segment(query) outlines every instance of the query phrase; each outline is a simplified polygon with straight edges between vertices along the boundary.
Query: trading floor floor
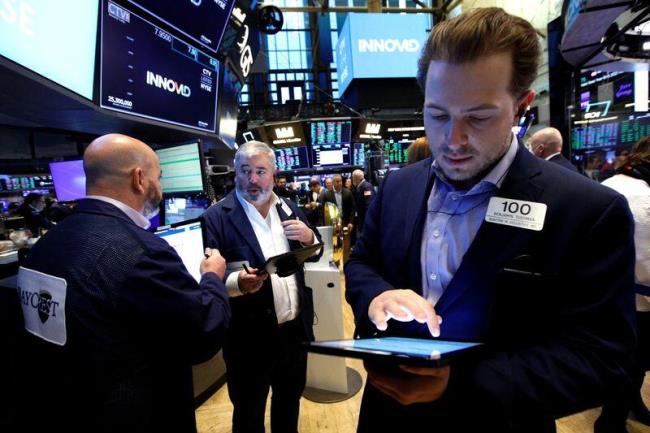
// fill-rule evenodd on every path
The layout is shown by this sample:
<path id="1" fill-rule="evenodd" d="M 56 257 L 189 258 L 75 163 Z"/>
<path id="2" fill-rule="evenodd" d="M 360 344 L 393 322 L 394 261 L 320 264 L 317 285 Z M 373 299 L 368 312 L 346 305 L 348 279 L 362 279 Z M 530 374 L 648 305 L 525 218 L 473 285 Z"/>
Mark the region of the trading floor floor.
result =
<path id="1" fill-rule="evenodd" d="M 355 433 L 362 391 L 353 397 L 343 402 L 330 404 L 314 403 L 302 397 L 299 428 L 300 433 Z M 222 433 L 231 432 L 232 406 L 228 397 L 227 387 L 225 385 L 196 410 L 198 433 Z M 593 424 L 601 409 L 593 409 L 557 420 L 557 433 L 593 433 Z M 354 322 L 352 312 L 348 304 L 344 302 L 343 309 L 344 330 L 345 338 L 352 338 Z M 628 420 L 627 427 L 629 433 L 650 433 L 650 428 L 637 422 Z M 361 361 L 353 359 L 347 359 L 347 365 L 360 372 L 365 383 L 366 375 Z M 650 374 L 647 374 L 643 389 L 643 396 L 647 404 L 650 404 Z M 270 433 L 270 421 L 269 416 L 270 410 L 267 405 L 266 431 Z M 340 286 L 344 290 L 343 277 Z"/>

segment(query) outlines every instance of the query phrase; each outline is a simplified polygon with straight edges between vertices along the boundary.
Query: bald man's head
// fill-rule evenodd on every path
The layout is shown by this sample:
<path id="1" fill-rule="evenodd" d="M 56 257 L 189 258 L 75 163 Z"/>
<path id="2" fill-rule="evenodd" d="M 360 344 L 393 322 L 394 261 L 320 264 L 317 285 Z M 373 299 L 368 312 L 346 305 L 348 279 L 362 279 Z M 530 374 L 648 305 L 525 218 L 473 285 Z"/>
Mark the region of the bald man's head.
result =
<path id="1" fill-rule="evenodd" d="M 556 128 L 548 127 L 536 132 L 531 138 L 530 142 L 533 153 L 537 156 L 542 158 L 546 158 L 561 151 L 563 142 L 561 134 Z"/>
<path id="2" fill-rule="evenodd" d="M 125 135 L 117 134 L 108 134 L 95 139 L 86 149 L 84 155 L 84 169 L 86 176 L 87 195 L 101 195 L 117 199 L 137 210 L 152 204 L 161 193 L 159 180 L 160 174 L 160 167 L 158 157 L 152 149 L 141 141 Z"/>

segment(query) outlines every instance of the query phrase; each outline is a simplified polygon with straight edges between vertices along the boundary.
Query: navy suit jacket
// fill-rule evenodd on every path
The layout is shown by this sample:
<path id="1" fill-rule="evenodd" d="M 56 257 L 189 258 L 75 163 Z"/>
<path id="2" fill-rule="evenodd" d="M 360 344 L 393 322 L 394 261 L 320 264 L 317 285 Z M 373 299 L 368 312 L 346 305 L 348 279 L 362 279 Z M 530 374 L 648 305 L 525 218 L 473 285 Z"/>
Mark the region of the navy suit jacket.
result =
<path id="1" fill-rule="evenodd" d="M 67 341 L 64 346 L 56 346 L 30 334 L 26 336 L 26 359 L 23 372 L 26 401 L 21 406 L 30 412 L 18 421 L 25 431 L 45 431 L 55 422 L 65 431 L 122 432 L 195 431 L 192 365 L 212 357 L 221 347 L 230 313 L 225 286 L 215 273 L 205 273 L 199 284 L 188 272 L 176 252 L 166 241 L 140 228 L 125 214 L 114 205 L 98 200 L 86 199 L 80 201 L 73 214 L 52 229 L 33 247 L 24 264 L 28 268 L 65 279 L 67 283 L 66 314 Z M 45 375 L 49 385 L 43 386 Z M 35 429 L 40 422 L 43 429 Z"/>
<path id="2" fill-rule="evenodd" d="M 207 230 L 207 241 L 209 247 L 218 249 L 228 263 L 248 261 L 253 268 L 263 265 L 266 261 L 254 231 L 242 206 L 233 190 L 222 200 L 207 210 L 202 216 Z M 231 331 L 247 334 L 260 334 L 260 330 L 270 327 L 277 327 L 277 320 L 274 307 L 272 289 L 268 278 L 263 287 L 257 293 L 230 298 L 232 312 Z M 313 318 L 314 314 L 312 289 L 305 286 L 304 273 L 302 269 L 295 274 L 297 282 L 300 307 L 300 316 L 307 338 L 313 341 Z M 294 215 L 310 227 L 315 234 L 318 243 L 322 240 L 317 229 L 309 224 L 304 215 L 293 201 L 280 197 L 291 209 Z M 289 241 L 290 250 L 300 248 L 300 243 L 295 241 Z M 320 256 L 314 256 L 313 260 L 317 260 Z"/>
<path id="3" fill-rule="evenodd" d="M 481 397 L 480 405 L 490 401 L 509 423 L 517 416 L 548 420 L 600 404 L 608 386 L 625 381 L 634 342 L 634 256 L 633 225 L 629 209 L 623 197 L 577 174 L 535 157 L 520 145 L 515 159 L 496 196 L 542 203 L 548 206 L 543 229 L 539 232 L 485 222 L 481 226 L 454 277 L 435 306 L 436 312 L 442 317 L 441 338 L 484 341 L 488 347 L 478 361 L 465 371 L 452 368 L 447 394 L 472 407 L 468 399 Z M 426 203 L 434 180 L 430 170 L 433 159 L 429 158 L 390 174 L 384 182 L 367 215 L 362 236 L 355 246 L 345 267 L 347 299 L 354 311 L 358 334 L 371 335 L 377 332 L 367 316 L 369 304 L 378 294 L 394 288 L 407 288 L 422 294 L 420 249 L 426 214 Z M 404 324 L 390 320 L 388 333 L 430 338 L 425 325 L 412 322 Z"/>
<path id="4" fill-rule="evenodd" d="M 557 164 L 572 171 L 577 172 L 578 172 L 578 170 L 575 165 L 574 165 L 566 158 L 561 154 L 558 154 L 549 159 L 549 161 Z"/>

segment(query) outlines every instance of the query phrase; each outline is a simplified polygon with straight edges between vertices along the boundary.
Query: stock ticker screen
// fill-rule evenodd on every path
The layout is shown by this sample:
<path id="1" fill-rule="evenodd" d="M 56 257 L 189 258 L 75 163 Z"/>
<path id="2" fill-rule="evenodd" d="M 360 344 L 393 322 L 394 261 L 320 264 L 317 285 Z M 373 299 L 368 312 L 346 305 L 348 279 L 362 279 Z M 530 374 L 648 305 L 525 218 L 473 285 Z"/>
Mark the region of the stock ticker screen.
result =
<path id="1" fill-rule="evenodd" d="M 310 121 L 311 143 L 313 145 L 318 145 L 350 143 L 351 139 L 351 121 Z"/>
<path id="2" fill-rule="evenodd" d="M 100 99 L 101 107 L 108 109 L 210 132 L 215 132 L 215 126 L 218 80 L 218 64 L 217 60 L 175 37 L 136 14 L 107 0 L 103 5 L 102 17 Z"/>
<path id="3" fill-rule="evenodd" d="M 274 150 L 276 158 L 277 167 L 279 171 L 285 171 L 310 168 L 307 147 L 303 146 L 299 146 L 297 147 L 291 147 L 275 149 Z"/>
<path id="4" fill-rule="evenodd" d="M 650 116 L 628 120 L 620 121 L 620 144 L 634 144 L 642 138 L 646 136 L 650 135 Z"/>
<path id="5" fill-rule="evenodd" d="M 310 122 L 311 149 L 311 159 L 313 167 L 335 166 L 350 166 L 352 157 L 351 153 L 351 121 L 347 120 L 345 121 L 314 121 Z"/>
<path id="6" fill-rule="evenodd" d="M 572 130 L 572 136 L 571 145 L 573 150 L 596 148 L 613 147 L 617 145 L 619 141 L 619 122 L 613 122 L 611 123 L 604 123 L 583 127 L 579 127 Z"/>
<path id="7" fill-rule="evenodd" d="M 411 142 L 400 142 L 389 139 L 384 142 L 384 151 L 386 152 L 390 164 L 406 164 L 408 160 L 408 154 L 407 149 Z"/>
<path id="8" fill-rule="evenodd" d="M 210 49 L 215 53 L 218 49 L 235 2 L 234 0 L 197 0 L 171 1 L 149 0 L 129 0 L 129 2 L 145 10 L 171 27 Z"/>

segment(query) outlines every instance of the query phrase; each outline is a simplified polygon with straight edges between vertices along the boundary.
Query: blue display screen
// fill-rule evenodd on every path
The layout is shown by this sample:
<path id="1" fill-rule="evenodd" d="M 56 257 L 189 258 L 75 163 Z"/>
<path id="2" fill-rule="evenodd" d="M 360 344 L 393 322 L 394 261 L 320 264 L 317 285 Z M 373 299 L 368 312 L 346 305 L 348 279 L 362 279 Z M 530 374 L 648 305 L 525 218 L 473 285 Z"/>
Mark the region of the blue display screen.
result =
<path id="1" fill-rule="evenodd" d="M 102 23 L 102 35 L 100 101 L 102 107 L 152 119 L 211 132 L 215 132 L 216 105 L 218 81 L 218 63 L 216 59 L 205 54 L 128 10 L 106 0 L 103 4 Z"/>
<path id="2" fill-rule="evenodd" d="M 350 13 L 339 35 L 337 50 L 337 67 L 339 78 L 339 91 L 342 95 L 352 80 L 356 78 L 392 78 L 415 77 L 417 70 L 417 62 L 428 35 L 427 30 L 430 25 L 430 17 L 425 14 L 409 14 L 405 15 L 373 13 Z"/>
<path id="3" fill-rule="evenodd" d="M 12 1 L 0 1 L 0 55 L 5 57 L 89 99 L 93 98 L 93 90 L 98 7 L 99 1 L 79 0 L 68 0 L 64 3 L 50 0 L 14 0 Z"/>
<path id="4" fill-rule="evenodd" d="M 234 5 L 235 0 L 197 0 L 171 1 L 149 0 L 128 0 L 132 3 L 140 7 L 175 29 L 215 52 L 217 51 Z"/>

